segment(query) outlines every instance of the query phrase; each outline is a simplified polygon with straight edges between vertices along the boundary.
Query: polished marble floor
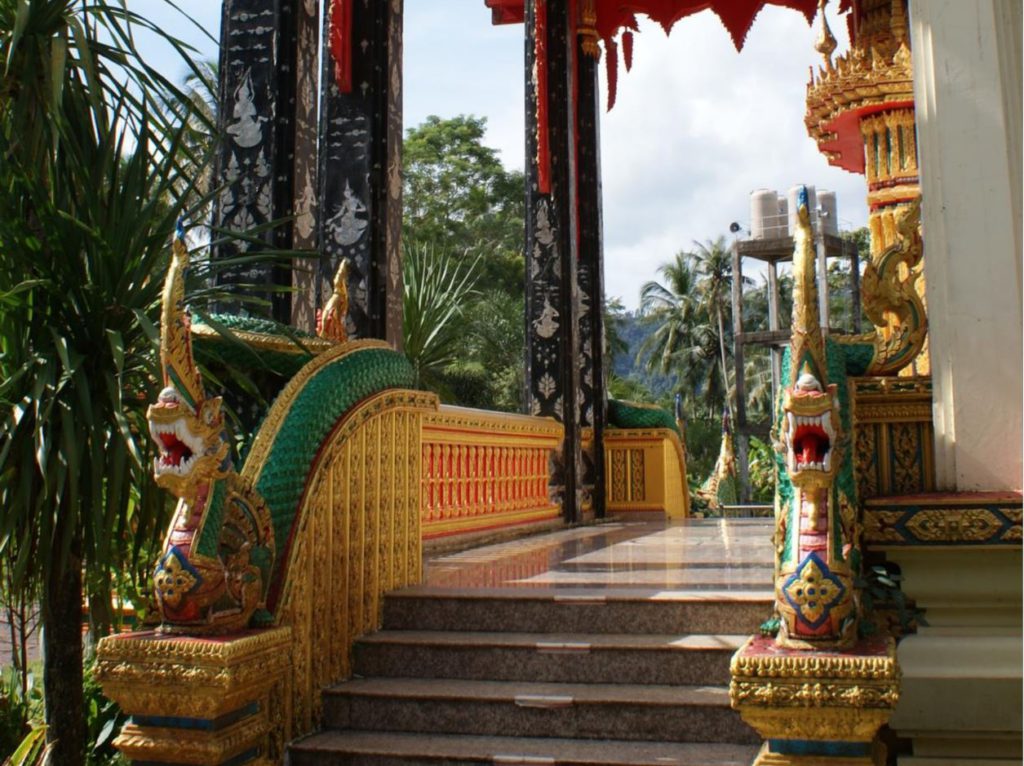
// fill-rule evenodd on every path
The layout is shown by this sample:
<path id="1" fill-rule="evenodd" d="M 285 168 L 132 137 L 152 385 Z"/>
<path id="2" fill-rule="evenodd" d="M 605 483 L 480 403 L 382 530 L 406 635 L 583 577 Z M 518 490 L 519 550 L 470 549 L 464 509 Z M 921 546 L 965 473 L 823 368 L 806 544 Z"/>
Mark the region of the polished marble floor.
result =
<path id="1" fill-rule="evenodd" d="M 765 593 L 771 590 L 773 558 L 771 519 L 689 519 L 677 522 L 659 521 L 621 521 L 562 530 L 428 558 L 424 586 L 429 588 L 538 589 L 577 592 L 585 589 L 652 590 Z"/>

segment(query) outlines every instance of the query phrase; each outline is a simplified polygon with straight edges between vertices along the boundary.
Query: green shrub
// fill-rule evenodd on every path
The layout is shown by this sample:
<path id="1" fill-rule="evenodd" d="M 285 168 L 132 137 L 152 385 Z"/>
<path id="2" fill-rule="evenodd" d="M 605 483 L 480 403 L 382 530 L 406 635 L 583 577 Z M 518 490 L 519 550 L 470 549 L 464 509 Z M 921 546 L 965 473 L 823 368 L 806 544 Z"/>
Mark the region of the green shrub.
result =
<path id="1" fill-rule="evenodd" d="M 95 678 L 95 662 L 85 667 L 84 682 L 84 698 L 88 740 L 87 745 L 86 762 L 87 766 L 105 766 L 126 761 L 113 747 L 113 741 L 128 718 L 115 702 L 105 697 L 98 682 Z"/>
<path id="2" fill-rule="evenodd" d="M 0 753 L 6 754 L 15 752 L 33 731 L 33 725 L 38 724 L 42 713 L 42 691 L 34 684 L 35 674 L 29 672 L 27 689 L 23 692 L 20 676 L 11 668 L 6 668 L 0 676 Z"/>

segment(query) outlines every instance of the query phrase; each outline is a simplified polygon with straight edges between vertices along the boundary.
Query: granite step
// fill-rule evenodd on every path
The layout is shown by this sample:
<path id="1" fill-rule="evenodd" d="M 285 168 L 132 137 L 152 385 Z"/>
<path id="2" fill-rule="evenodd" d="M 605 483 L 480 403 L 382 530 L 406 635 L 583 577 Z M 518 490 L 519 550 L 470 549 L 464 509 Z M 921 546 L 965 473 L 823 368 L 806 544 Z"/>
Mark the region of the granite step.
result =
<path id="1" fill-rule="evenodd" d="M 656 634 L 686 633 L 690 634 L 751 635 L 772 612 L 772 593 L 768 590 L 573 589 L 569 592 L 561 590 L 509 588 L 480 591 L 417 586 L 386 594 L 383 607 L 383 630 L 396 630 L 546 633 L 556 626 L 559 633 L 603 634 L 613 633 Z"/>
<path id="2" fill-rule="evenodd" d="M 326 728 L 378 731 L 596 739 L 754 744 L 760 740 L 729 706 L 728 689 L 722 686 L 688 686 L 613 684 L 556 684 L 468 680 L 395 678 L 369 678 L 350 681 L 325 691 L 323 711 Z"/>
<path id="3" fill-rule="evenodd" d="M 669 684 L 729 684 L 729 663 L 732 655 L 746 641 L 747 635 L 679 635 L 520 633 L 431 631 L 386 631 L 363 637 L 354 646 L 354 673 L 366 677 L 400 677 L 579 683 Z"/>
<path id="4" fill-rule="evenodd" d="M 290 746 L 290 763 L 294 766 L 407 766 L 411 764 L 458 764 L 462 766 L 542 765 L 577 766 L 749 766 L 757 752 L 757 746 L 713 743 L 676 743 L 672 742 L 575 740 L 562 738 L 542 738 L 366 732 L 362 731 L 327 731 L 306 738 Z"/>

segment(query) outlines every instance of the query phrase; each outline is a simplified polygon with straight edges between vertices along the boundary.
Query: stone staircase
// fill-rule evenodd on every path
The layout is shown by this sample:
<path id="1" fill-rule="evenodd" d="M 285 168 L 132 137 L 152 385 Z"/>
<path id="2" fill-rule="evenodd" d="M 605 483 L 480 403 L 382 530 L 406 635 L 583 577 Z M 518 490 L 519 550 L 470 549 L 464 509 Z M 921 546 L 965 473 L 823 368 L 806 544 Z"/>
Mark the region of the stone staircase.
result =
<path id="1" fill-rule="evenodd" d="M 456 590 L 421 586 L 386 595 L 382 630 L 357 642 L 354 654 L 354 679 L 324 692 L 324 730 L 289 746 L 291 766 L 331 766 L 343 764 L 676 764 L 680 766 L 749 766 L 760 741 L 728 706 L 729 658 L 770 611 L 770 593 L 714 590 L 517 589 Z"/>

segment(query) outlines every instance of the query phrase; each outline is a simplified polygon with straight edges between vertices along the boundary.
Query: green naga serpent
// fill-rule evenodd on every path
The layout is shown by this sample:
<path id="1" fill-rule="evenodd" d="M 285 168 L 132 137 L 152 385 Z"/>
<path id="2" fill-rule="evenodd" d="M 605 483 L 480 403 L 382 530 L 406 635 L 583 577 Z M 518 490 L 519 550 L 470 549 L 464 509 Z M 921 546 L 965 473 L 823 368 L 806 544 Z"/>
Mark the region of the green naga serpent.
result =
<path id="1" fill-rule="evenodd" d="M 179 226 L 165 283 L 161 319 L 161 360 L 165 385 L 147 414 L 151 435 L 159 450 L 153 466 L 157 484 L 179 498 L 154 575 L 155 592 L 164 631 L 197 634 L 223 634 L 248 627 L 274 624 L 288 561 L 298 507 L 308 485 L 316 455 L 340 418 L 360 401 L 386 388 L 413 388 L 414 374 L 406 359 L 381 341 L 337 342 L 307 363 L 285 387 L 267 414 L 241 472 L 234 470 L 220 397 L 208 397 L 193 355 L 191 318 L 184 306 L 184 275 L 189 261 L 183 233 Z M 343 298 L 331 302 L 323 318 L 325 327 L 335 326 L 344 318 L 328 316 L 332 307 L 344 306 Z"/>
<path id="2" fill-rule="evenodd" d="M 856 641 L 859 607 L 853 582 L 860 569 L 858 506 L 851 445 L 852 427 L 847 377 L 892 374 L 913 360 L 924 345 L 926 329 L 925 307 L 913 287 L 923 247 L 918 230 L 919 203 L 907 206 L 900 214 L 897 243 L 865 269 L 865 310 L 876 324 L 885 327 L 863 335 L 826 338 L 820 325 L 813 240 L 805 188 L 798 196 L 798 215 L 793 264 L 793 307 L 791 343 L 783 361 L 784 386 L 778 399 L 773 438 L 777 455 L 775 619 L 764 630 L 778 629 L 777 642 L 787 648 L 843 648 Z"/>

